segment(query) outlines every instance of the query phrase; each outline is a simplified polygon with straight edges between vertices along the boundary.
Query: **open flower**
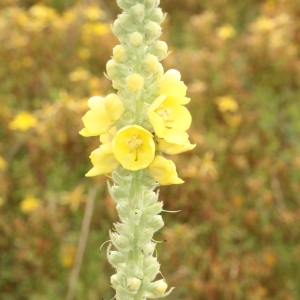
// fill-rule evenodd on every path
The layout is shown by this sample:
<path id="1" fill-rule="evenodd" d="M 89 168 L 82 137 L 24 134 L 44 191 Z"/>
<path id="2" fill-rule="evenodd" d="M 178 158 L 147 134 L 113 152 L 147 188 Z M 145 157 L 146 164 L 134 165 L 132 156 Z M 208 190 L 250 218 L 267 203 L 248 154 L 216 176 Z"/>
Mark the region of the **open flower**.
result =
<path id="1" fill-rule="evenodd" d="M 191 121 L 191 116 L 188 110 L 183 106 L 180 103 L 176 97 L 164 95 L 161 95 L 151 104 L 148 110 L 148 116 L 156 134 L 159 138 L 163 138 L 167 141 L 171 143 L 176 143 L 180 144 L 184 142 L 188 137 L 187 133 L 184 132 L 190 127 Z"/>
<path id="2" fill-rule="evenodd" d="M 162 156 L 158 155 L 157 155 L 149 166 L 149 173 L 158 183 L 162 185 L 179 184 L 184 183 L 184 181 L 179 178 L 176 171 L 176 167 L 173 161 L 167 159 Z"/>
<path id="3" fill-rule="evenodd" d="M 108 132 L 109 130 L 120 117 L 124 110 L 124 106 L 122 101 L 119 96 L 115 94 L 111 94 L 104 98 L 97 96 L 93 97 L 89 99 L 88 104 L 91 109 L 85 115 L 82 119 L 84 124 L 85 128 L 78 132 L 83 136 L 87 137 L 92 136 L 96 136 Z"/>
<path id="4" fill-rule="evenodd" d="M 142 169 L 147 168 L 154 158 L 155 150 L 155 145 L 152 134 L 148 131 L 141 127 L 137 125 L 130 125 L 125 127 L 118 131 L 112 142 L 113 152 L 116 158 L 122 166 L 126 169 L 134 171 Z"/>
<path id="5" fill-rule="evenodd" d="M 157 144 L 157 150 L 165 153 L 169 155 L 173 155 L 189 151 L 195 148 L 196 144 L 191 144 L 189 140 L 187 138 L 180 143 L 171 143 L 163 139 L 157 138 L 155 138 L 155 140 Z"/>

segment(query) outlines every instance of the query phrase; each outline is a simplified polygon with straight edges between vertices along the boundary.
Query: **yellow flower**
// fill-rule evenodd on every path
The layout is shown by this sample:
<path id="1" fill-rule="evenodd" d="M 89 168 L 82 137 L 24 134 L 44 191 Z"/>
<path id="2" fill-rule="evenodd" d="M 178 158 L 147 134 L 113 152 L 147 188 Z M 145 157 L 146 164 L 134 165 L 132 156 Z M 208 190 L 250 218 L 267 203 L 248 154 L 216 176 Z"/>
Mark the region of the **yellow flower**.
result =
<path id="1" fill-rule="evenodd" d="M 275 27 L 276 25 L 273 19 L 271 18 L 266 17 L 264 16 L 260 16 L 255 22 L 251 24 L 251 28 L 253 31 L 262 32 L 268 32 L 272 31 Z"/>
<path id="2" fill-rule="evenodd" d="M 166 72 L 159 81 L 157 85 L 158 85 L 158 94 L 160 95 L 165 94 L 169 98 L 176 98 L 179 103 L 184 105 L 185 104 L 189 103 L 190 99 L 185 97 L 186 96 L 187 86 L 180 80 L 181 78 L 180 72 L 176 70 L 172 69 Z"/>
<path id="3" fill-rule="evenodd" d="M 185 107 L 181 105 L 177 98 L 172 96 L 166 95 L 161 95 L 151 104 L 148 110 L 148 116 L 156 134 L 159 138 L 163 138 L 170 143 L 174 143 L 181 144 L 185 142 L 188 136 L 185 131 L 190 127 L 191 121 L 191 116 L 189 112 Z"/>
<path id="4" fill-rule="evenodd" d="M 78 68 L 72 72 L 68 75 L 69 78 L 72 82 L 85 81 L 89 79 L 91 74 L 90 73 L 90 72 L 81 68 Z"/>
<path id="5" fill-rule="evenodd" d="M 73 265 L 77 250 L 77 249 L 75 246 L 71 245 L 63 245 L 61 250 L 61 254 L 60 261 L 62 266 L 68 268 L 72 266 Z"/>
<path id="6" fill-rule="evenodd" d="M 92 5 L 94 4 L 87 6 L 84 10 L 83 15 L 84 13 L 85 18 L 91 21 L 96 21 L 100 19 L 103 19 L 106 15 L 106 13 L 100 9 L 97 5 Z"/>
<path id="7" fill-rule="evenodd" d="M 38 120 L 32 115 L 29 112 L 25 111 L 24 111 L 15 116 L 15 117 L 9 124 L 9 129 L 12 130 L 17 130 L 26 131 L 30 129 L 31 127 L 35 127 L 37 124 Z"/>
<path id="8" fill-rule="evenodd" d="M 176 167 L 173 161 L 167 159 L 162 156 L 158 155 L 157 155 L 149 166 L 149 173 L 158 183 L 162 185 L 178 184 L 185 183 L 178 176 L 176 171 Z"/>
<path id="9" fill-rule="evenodd" d="M 0 171 L 5 171 L 7 167 L 8 164 L 7 163 L 5 159 L 0 155 Z"/>
<path id="10" fill-rule="evenodd" d="M 129 125 L 119 130 L 112 142 L 113 148 L 113 152 L 116 158 L 122 166 L 126 169 L 134 171 L 142 169 L 147 168 L 154 158 L 155 150 L 155 145 L 152 134 L 143 128 L 137 125 Z"/>
<path id="11" fill-rule="evenodd" d="M 0 196 L 0 207 L 3 206 L 5 202 L 3 198 Z"/>
<path id="12" fill-rule="evenodd" d="M 225 96 L 217 98 L 216 103 L 220 112 L 224 113 L 227 112 L 236 112 L 238 109 L 238 104 L 235 99 L 234 99 L 230 96 Z"/>
<path id="13" fill-rule="evenodd" d="M 163 139 L 157 138 L 155 140 L 157 143 L 157 150 L 165 153 L 169 155 L 172 155 L 181 153 L 192 150 L 193 149 L 196 147 L 196 144 L 191 144 L 188 138 L 180 144 L 175 143 L 171 143 Z"/>
<path id="14" fill-rule="evenodd" d="M 30 213 L 30 212 L 35 210 L 40 207 L 40 202 L 37 198 L 31 197 L 26 197 L 25 200 L 24 198 L 20 204 L 20 208 L 22 212 L 26 213 Z"/>
<path id="15" fill-rule="evenodd" d="M 105 174 L 110 173 L 116 169 L 119 165 L 119 163 L 116 159 L 113 153 L 112 144 L 113 143 L 107 143 L 102 145 L 91 153 L 90 158 L 94 167 L 84 176 L 91 177 Z"/>
<path id="16" fill-rule="evenodd" d="M 82 119 L 84 124 L 85 128 L 78 132 L 83 136 L 87 137 L 100 135 L 104 133 L 108 132 L 115 122 L 121 115 L 123 113 L 124 107 L 122 100 L 115 94 L 111 94 L 104 98 L 99 96 L 95 96 L 89 99 L 88 104 L 91 109 L 85 115 Z"/>
<path id="17" fill-rule="evenodd" d="M 217 34 L 221 39 L 226 40 L 231 38 L 235 36 L 236 35 L 236 31 L 235 30 L 231 25 L 227 24 L 222 26 L 218 28 L 217 29 Z"/>

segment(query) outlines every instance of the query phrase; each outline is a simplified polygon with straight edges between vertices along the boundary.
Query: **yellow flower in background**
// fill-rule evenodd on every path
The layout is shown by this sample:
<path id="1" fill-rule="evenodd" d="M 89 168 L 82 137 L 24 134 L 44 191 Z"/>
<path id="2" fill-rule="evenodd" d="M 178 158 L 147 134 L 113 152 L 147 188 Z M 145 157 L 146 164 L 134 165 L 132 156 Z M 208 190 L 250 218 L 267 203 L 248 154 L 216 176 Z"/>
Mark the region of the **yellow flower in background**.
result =
<path id="1" fill-rule="evenodd" d="M 77 211 L 81 203 L 86 202 L 86 195 L 84 194 L 85 190 L 85 187 L 82 185 L 78 185 L 78 186 L 73 189 L 73 190 L 66 192 L 63 193 L 62 196 L 60 200 L 60 204 L 65 205 L 69 205 L 72 211 Z"/>
<path id="2" fill-rule="evenodd" d="M 69 79 L 73 82 L 83 81 L 87 81 L 90 77 L 91 73 L 86 70 L 81 68 L 78 68 L 72 72 L 68 75 Z"/>
<path id="3" fill-rule="evenodd" d="M 91 56 L 91 54 L 90 49 L 86 48 L 81 48 L 77 50 L 77 52 L 80 58 L 83 58 L 81 59 L 86 60 L 90 58 Z M 71 81 L 73 81 L 70 77 L 70 75 L 73 73 L 69 74 L 69 77 Z"/>
<path id="4" fill-rule="evenodd" d="M 149 166 L 149 173 L 158 183 L 162 185 L 179 184 L 184 183 L 184 181 L 179 178 L 176 171 L 176 167 L 173 161 L 167 159 L 162 156 L 158 155 L 157 155 Z"/>
<path id="5" fill-rule="evenodd" d="M 236 31 L 235 30 L 230 24 L 227 24 L 217 28 L 217 34 L 221 39 L 226 40 L 232 38 L 236 35 Z"/>
<path id="6" fill-rule="evenodd" d="M 88 104 L 91 109 L 86 113 L 82 119 L 84 124 L 85 128 L 78 132 L 83 136 L 87 137 L 100 135 L 104 133 L 108 132 L 115 122 L 121 115 L 123 113 L 124 107 L 123 103 L 119 96 L 115 94 L 111 94 L 104 98 L 97 96 L 92 97 L 88 100 Z"/>
<path id="7" fill-rule="evenodd" d="M 5 171 L 8 165 L 5 159 L 1 156 L 0 157 L 0 171 Z"/>
<path id="8" fill-rule="evenodd" d="M 122 166 L 126 169 L 134 171 L 142 169 L 147 168 L 154 158 L 155 150 L 155 145 L 152 134 L 148 131 L 140 126 L 136 125 L 130 125 L 124 127 L 118 131 L 112 142 L 113 148 L 113 152 L 116 158 Z"/>
<path id="9" fill-rule="evenodd" d="M 29 213 L 39 208 L 40 206 L 40 200 L 36 198 L 32 197 L 26 197 L 25 200 L 24 198 L 20 204 L 20 207 L 21 211 L 25 213 Z"/>
<path id="10" fill-rule="evenodd" d="M 275 27 L 276 25 L 273 19 L 268 17 L 262 16 L 261 16 L 251 25 L 251 29 L 254 31 L 261 32 L 268 32 L 272 31 Z"/>
<path id="11" fill-rule="evenodd" d="M 96 21 L 102 19 L 106 17 L 106 13 L 100 9 L 97 5 L 91 4 L 93 5 L 89 5 L 84 9 L 83 14 L 87 20 L 92 21 Z"/>
<path id="12" fill-rule="evenodd" d="M 171 143 L 176 143 L 180 144 L 186 141 L 186 138 L 189 136 L 184 132 L 190 127 L 191 121 L 191 116 L 189 112 L 185 107 L 181 105 L 177 98 L 172 96 L 161 95 L 151 104 L 148 110 L 148 116 L 156 134 L 159 138 L 163 138 L 167 141 Z"/>
<path id="13" fill-rule="evenodd" d="M 61 249 L 61 254 L 60 261 L 62 266 L 67 268 L 72 267 L 74 262 L 77 250 L 77 249 L 75 246 L 71 245 L 63 245 Z"/>
<path id="14" fill-rule="evenodd" d="M 102 145 L 91 153 L 90 158 L 94 167 L 84 176 L 91 177 L 105 174 L 110 173 L 116 169 L 119 165 L 119 163 L 113 154 L 112 143 L 107 143 Z"/>
<path id="15" fill-rule="evenodd" d="M 55 10 L 54 9 L 41 4 L 36 4 L 38 5 L 33 5 L 28 11 L 30 16 L 43 21 L 51 21 L 57 18 L 57 14 Z"/>
<path id="16" fill-rule="evenodd" d="M 191 144 L 187 137 L 181 144 L 173 143 L 171 143 L 163 139 L 157 138 L 155 138 L 155 140 L 157 144 L 157 150 L 165 153 L 169 155 L 173 155 L 182 153 L 194 149 L 196 146 L 196 144 Z"/>
<path id="17" fill-rule="evenodd" d="M 83 39 L 86 43 L 91 42 L 91 40 L 90 38 L 94 36 L 101 36 L 106 34 L 110 32 L 110 28 L 108 24 L 99 22 L 95 22 L 97 23 L 87 23 L 83 25 L 82 32 Z"/>
<path id="18" fill-rule="evenodd" d="M 10 130 L 17 130 L 26 131 L 33 127 L 34 127 L 37 125 L 38 121 L 33 115 L 26 111 L 24 111 L 15 116 L 15 117 L 9 124 L 8 126 Z"/>
<path id="19" fill-rule="evenodd" d="M 187 86 L 181 80 L 181 76 L 180 72 L 174 69 L 171 69 L 166 72 L 159 81 L 157 85 L 158 85 L 158 94 L 160 95 L 164 94 L 165 95 L 169 98 L 175 98 L 178 102 L 178 103 L 183 105 L 189 103 L 190 99 L 186 97 Z"/>
<path id="20" fill-rule="evenodd" d="M 5 201 L 4 201 L 3 197 L 0 196 L 0 207 L 4 205 Z"/>
<path id="21" fill-rule="evenodd" d="M 231 113 L 237 112 L 239 107 L 238 104 L 235 99 L 234 99 L 230 96 L 224 96 L 216 99 L 216 103 L 220 112 L 224 113 L 227 112 L 233 112 Z"/>

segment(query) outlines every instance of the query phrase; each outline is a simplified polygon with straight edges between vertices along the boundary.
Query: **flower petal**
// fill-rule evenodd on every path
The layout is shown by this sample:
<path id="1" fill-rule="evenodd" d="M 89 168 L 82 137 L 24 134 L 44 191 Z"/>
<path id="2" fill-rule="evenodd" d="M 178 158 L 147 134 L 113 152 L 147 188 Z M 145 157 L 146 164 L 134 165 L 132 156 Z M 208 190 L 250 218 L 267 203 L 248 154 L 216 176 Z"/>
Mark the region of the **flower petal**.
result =
<path id="1" fill-rule="evenodd" d="M 196 144 L 190 144 L 189 140 L 187 139 L 184 143 L 180 144 L 175 143 L 171 143 L 163 139 L 159 139 L 157 138 L 156 140 L 158 144 L 158 150 L 165 153 L 169 155 L 173 155 L 189 151 L 195 148 Z"/>
<path id="2" fill-rule="evenodd" d="M 86 129 L 87 130 L 82 133 L 85 134 L 89 134 L 89 136 L 96 136 L 107 132 L 111 127 L 113 123 L 110 118 L 109 116 L 103 106 L 103 108 L 96 109 L 90 110 L 86 113 L 82 119 L 85 127 Z"/>
<path id="3" fill-rule="evenodd" d="M 192 119 L 190 113 L 186 107 L 179 105 L 175 106 L 168 106 L 168 107 L 171 111 L 169 118 L 173 120 L 173 121 L 171 125 L 172 129 L 180 130 L 184 131 L 186 130 L 190 127 Z"/>
<path id="4" fill-rule="evenodd" d="M 168 160 L 162 156 L 158 155 L 157 155 L 149 166 L 149 173 L 156 181 L 162 185 L 176 184 L 180 184 L 184 182 L 178 176 L 176 170 L 175 164 L 170 160 Z"/>
<path id="5" fill-rule="evenodd" d="M 97 96 L 93 96 L 95 97 L 91 97 L 88 101 L 88 106 L 92 109 L 102 109 L 104 106 L 105 99 L 103 97 Z"/>
<path id="6" fill-rule="evenodd" d="M 87 177 L 100 175 L 108 173 L 110 173 L 116 169 L 119 165 L 119 164 L 114 155 L 112 151 L 112 145 L 111 143 L 107 143 L 102 145 L 91 153 L 90 158 L 94 167 L 86 174 Z"/>

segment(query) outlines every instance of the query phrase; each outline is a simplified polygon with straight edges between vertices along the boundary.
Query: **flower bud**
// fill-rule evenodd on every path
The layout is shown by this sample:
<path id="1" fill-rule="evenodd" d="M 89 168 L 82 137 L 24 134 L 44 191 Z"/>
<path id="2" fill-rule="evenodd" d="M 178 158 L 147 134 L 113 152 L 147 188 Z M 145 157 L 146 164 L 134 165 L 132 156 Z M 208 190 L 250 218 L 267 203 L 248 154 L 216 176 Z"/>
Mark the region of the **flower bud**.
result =
<path id="1" fill-rule="evenodd" d="M 142 252 L 143 253 L 145 257 L 151 256 L 152 255 L 154 250 L 156 246 L 156 244 L 152 242 L 148 242 L 147 244 L 142 247 L 141 246 Z"/>
<path id="2" fill-rule="evenodd" d="M 125 90 L 124 89 L 124 88 L 120 83 L 120 82 L 113 80 L 112 79 L 112 84 L 113 88 L 119 91 Z"/>
<path id="3" fill-rule="evenodd" d="M 125 201 L 126 201 L 127 197 L 128 196 L 126 191 L 124 191 L 121 187 L 117 186 L 113 186 L 108 188 L 112 197 L 117 203 L 121 203 Z"/>
<path id="4" fill-rule="evenodd" d="M 113 172 L 112 176 L 114 181 L 120 185 L 125 186 L 123 185 L 131 181 L 133 176 L 131 173 L 127 172 L 122 172 L 122 170 L 120 167 L 117 172 Z M 116 132 L 114 132 L 114 135 L 112 137 L 111 141 L 112 141 L 116 134 Z M 123 170 L 126 171 L 128 170 Z"/>
<path id="5" fill-rule="evenodd" d="M 138 246 L 142 247 L 142 246 L 150 241 L 153 235 L 153 231 L 152 228 L 147 228 L 145 229 L 141 232 L 140 237 L 137 244 Z"/>
<path id="6" fill-rule="evenodd" d="M 129 252 L 131 249 L 131 244 L 129 239 L 116 233 L 110 232 L 110 237 L 114 246 L 120 251 L 125 252 Z"/>
<path id="7" fill-rule="evenodd" d="M 143 42 L 143 35 L 141 33 L 137 32 L 133 32 L 130 36 L 129 38 L 130 42 L 131 45 L 135 47 L 139 47 Z"/>
<path id="8" fill-rule="evenodd" d="M 133 16 L 134 15 L 140 23 L 141 22 L 142 22 L 145 16 L 145 6 L 142 4 L 137 4 L 132 7 Z"/>
<path id="9" fill-rule="evenodd" d="M 149 55 L 143 60 L 142 67 L 146 72 L 152 73 L 156 71 L 158 67 L 159 62 L 158 61 L 157 57 L 153 55 Z"/>
<path id="10" fill-rule="evenodd" d="M 129 211 L 128 212 L 128 207 L 127 205 L 122 203 L 123 204 L 117 204 L 116 208 L 120 217 L 122 221 L 125 220 L 127 220 Z"/>
<path id="11" fill-rule="evenodd" d="M 128 9 L 130 6 L 126 0 L 117 0 L 117 3 L 120 8 L 124 10 Z"/>
<path id="12" fill-rule="evenodd" d="M 156 8 L 152 10 L 150 16 L 151 20 L 159 24 L 163 22 L 164 18 L 164 15 L 161 8 Z"/>
<path id="13" fill-rule="evenodd" d="M 152 80 L 155 82 L 162 78 L 164 74 L 164 70 L 162 64 L 158 64 L 158 69 L 152 77 Z"/>
<path id="14" fill-rule="evenodd" d="M 122 63 L 126 62 L 129 58 L 127 49 L 122 45 L 118 45 L 113 48 L 113 54 L 116 61 Z"/>
<path id="15" fill-rule="evenodd" d="M 105 99 L 105 108 L 112 120 L 118 120 L 122 114 L 124 110 L 124 106 L 122 101 L 120 97 L 118 95 L 114 94 L 109 94 Z"/>
<path id="16" fill-rule="evenodd" d="M 156 215 L 162 211 L 163 203 L 164 202 L 158 202 L 154 204 L 145 208 L 144 210 L 143 217 L 144 220 L 150 220 L 152 217 Z"/>
<path id="17" fill-rule="evenodd" d="M 154 6 L 159 4 L 160 3 L 156 0 L 144 0 L 145 5 L 147 9 L 152 9 Z"/>
<path id="18" fill-rule="evenodd" d="M 167 44 L 163 41 L 156 41 L 154 44 L 149 47 L 150 52 L 158 58 L 158 60 L 162 60 L 163 59 L 167 56 L 168 52 L 168 48 Z"/>
<path id="19" fill-rule="evenodd" d="M 127 224 L 119 223 L 115 223 L 114 226 L 117 232 L 121 235 L 125 236 L 129 238 L 133 238 L 133 234 L 131 229 L 129 225 Z"/>
<path id="20" fill-rule="evenodd" d="M 150 267 L 151 265 L 155 264 L 156 261 L 157 263 L 157 258 L 153 257 L 154 256 L 150 256 L 144 259 L 144 261 L 143 266 L 146 268 Z"/>
<path id="21" fill-rule="evenodd" d="M 136 225 L 138 225 L 140 221 L 140 219 L 142 215 L 142 214 L 141 210 L 135 209 L 133 211 L 132 209 L 129 213 L 129 217 L 132 222 Z"/>
<path id="22" fill-rule="evenodd" d="M 139 290 L 141 284 L 141 280 L 137 278 L 133 277 L 129 277 L 131 278 L 127 278 L 127 287 L 129 291 L 135 292 Z"/>
<path id="23" fill-rule="evenodd" d="M 141 91 L 142 87 L 143 89 L 144 82 L 144 78 L 140 75 L 136 73 L 134 73 L 130 75 L 126 78 L 126 83 L 131 92 L 135 92 L 134 93 Z"/>
<path id="24" fill-rule="evenodd" d="M 145 206 L 153 205 L 152 204 L 156 203 L 156 202 L 158 198 L 158 194 L 153 191 L 149 190 L 147 190 L 144 192 Z"/>
<path id="25" fill-rule="evenodd" d="M 108 259 L 111 264 L 115 267 L 121 267 L 119 266 L 118 265 L 126 263 L 126 257 L 121 254 L 120 252 L 116 251 L 110 251 L 109 256 L 108 254 Z"/>
<path id="26" fill-rule="evenodd" d="M 115 35 L 120 36 L 126 35 L 127 34 L 126 30 L 122 27 L 119 20 L 117 20 L 119 19 L 115 20 L 113 25 L 112 27 L 112 31 L 113 31 Z"/>
<path id="27" fill-rule="evenodd" d="M 112 79 L 116 79 L 120 77 L 119 74 L 120 76 L 120 74 L 118 70 L 117 65 L 113 60 L 109 60 L 106 65 L 107 75 Z"/>
<path id="28" fill-rule="evenodd" d="M 116 289 L 116 299 L 128 300 L 132 300 L 134 299 L 130 296 L 130 292 L 128 291 L 120 285 L 118 285 Z"/>
<path id="29" fill-rule="evenodd" d="M 141 184 L 146 187 L 152 189 L 154 189 L 157 185 L 156 181 L 148 174 L 145 173 L 145 174 L 141 180 Z M 146 197 L 145 200 L 146 201 L 147 201 Z"/>
<path id="30" fill-rule="evenodd" d="M 148 224 L 148 226 L 152 228 L 154 233 L 155 232 L 157 231 L 164 226 L 164 222 L 162 218 L 162 216 L 158 215 L 154 215 L 156 216 L 153 216 Z"/>
<path id="31" fill-rule="evenodd" d="M 144 275 L 148 277 L 151 281 L 154 280 L 154 279 L 159 272 L 160 268 L 160 264 L 156 261 L 153 262 L 153 263 L 144 270 Z"/>
<path id="32" fill-rule="evenodd" d="M 118 16 L 118 19 L 122 27 L 126 30 L 130 31 L 134 29 L 136 25 L 135 24 L 133 21 L 131 16 L 127 13 L 123 12 L 122 14 Z"/>
<path id="33" fill-rule="evenodd" d="M 166 283 L 162 278 L 161 280 L 155 281 L 157 282 L 150 283 L 148 287 L 148 291 L 155 297 L 159 297 L 164 295 L 167 288 L 168 287 Z"/>
<path id="34" fill-rule="evenodd" d="M 115 274 L 111 276 L 110 280 L 113 287 L 116 288 L 119 283 L 117 274 Z"/>
<path id="35" fill-rule="evenodd" d="M 152 21 L 145 25 L 145 36 L 148 42 L 152 41 L 155 38 L 159 35 L 160 35 L 161 31 L 161 27 L 156 23 Z"/>

